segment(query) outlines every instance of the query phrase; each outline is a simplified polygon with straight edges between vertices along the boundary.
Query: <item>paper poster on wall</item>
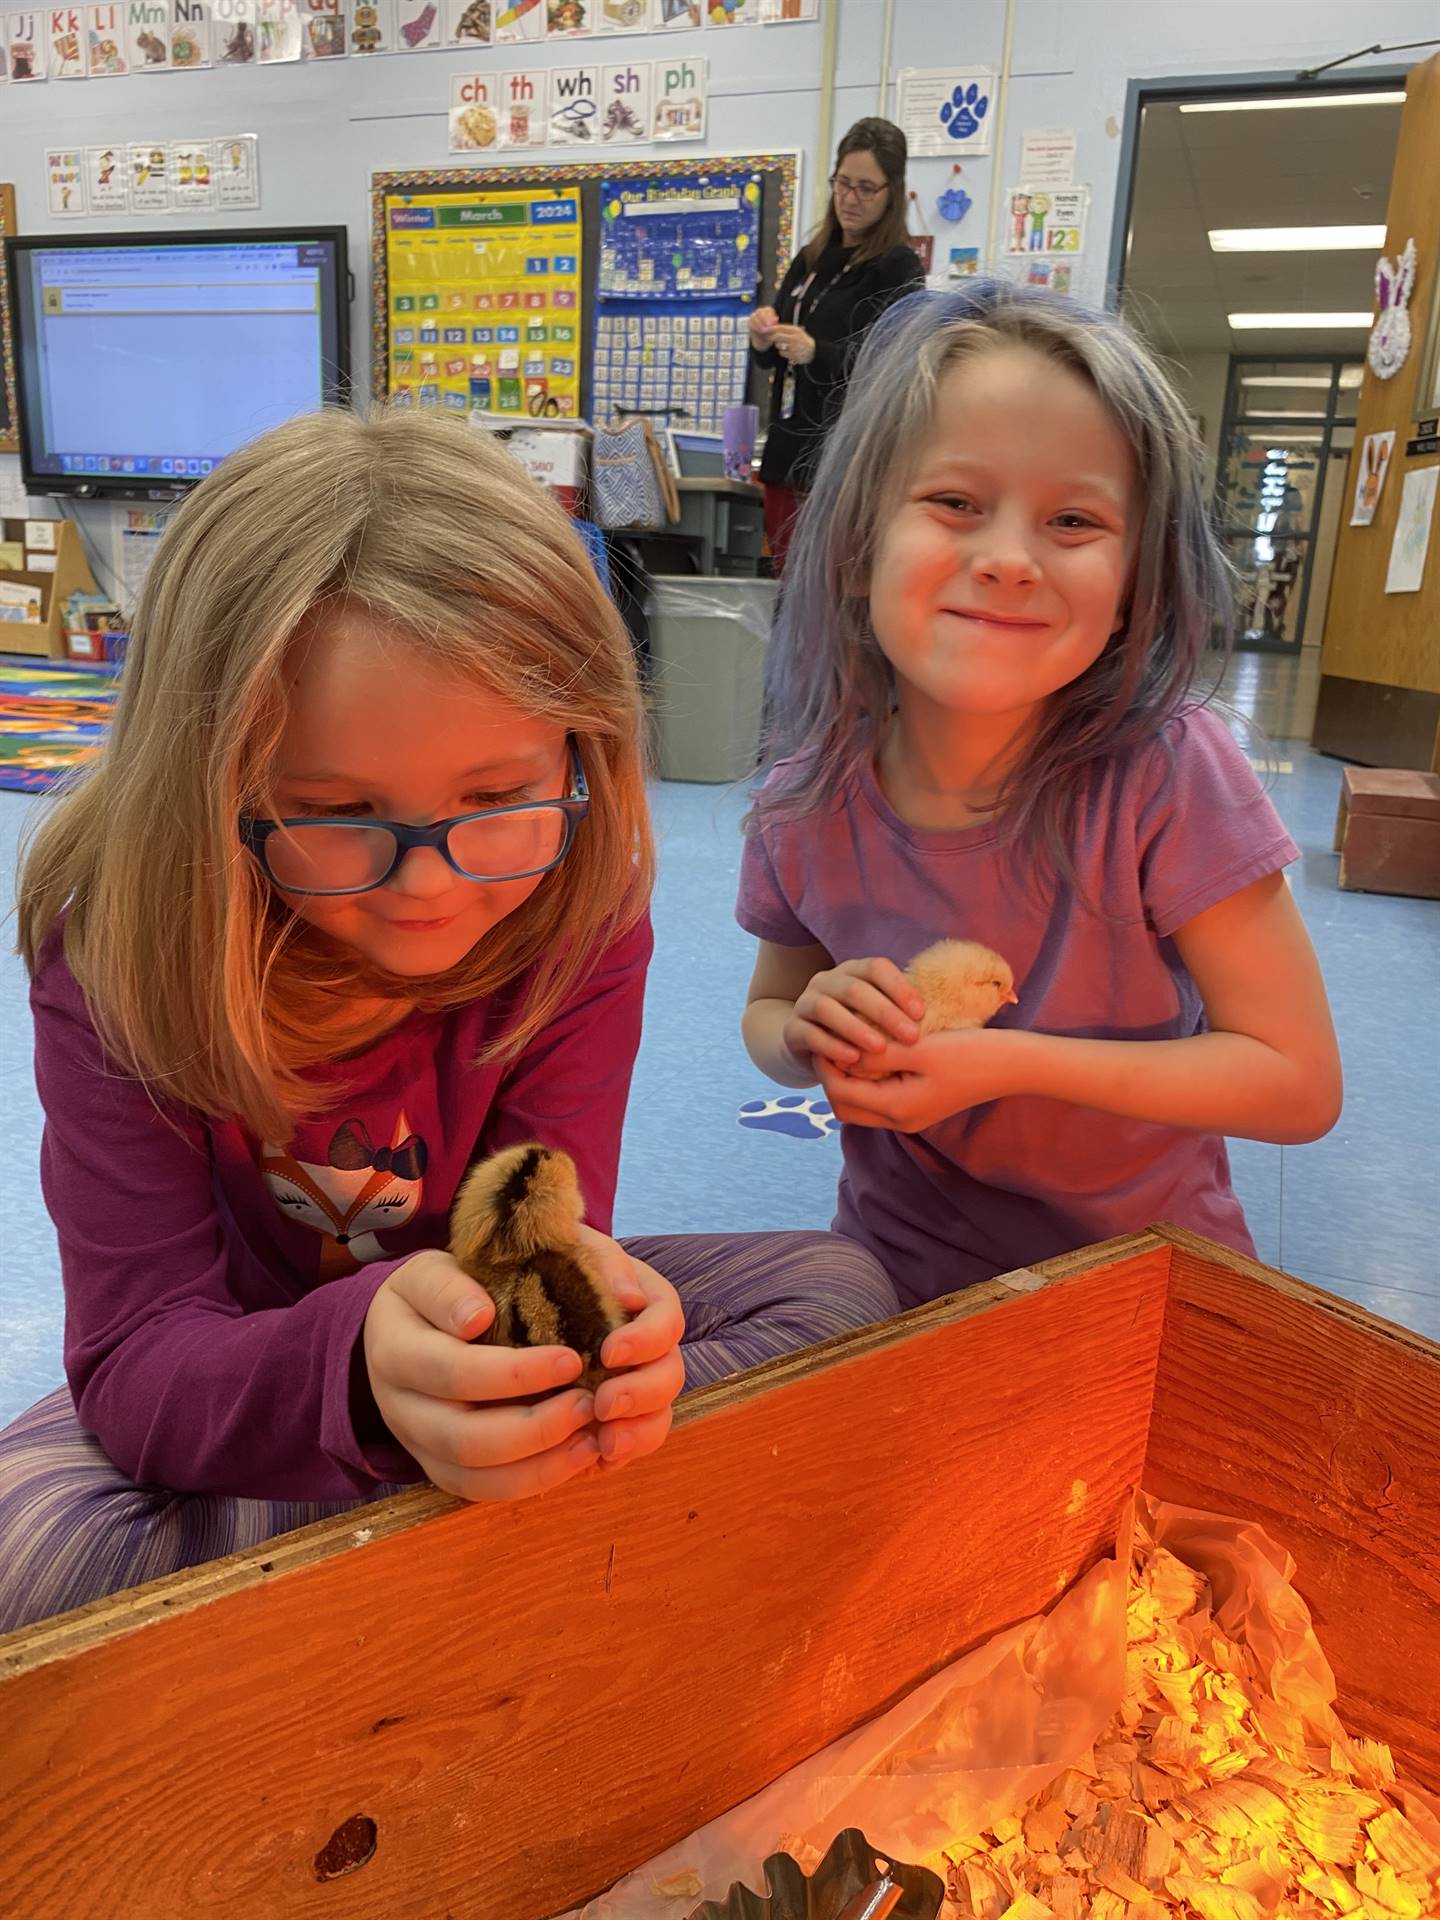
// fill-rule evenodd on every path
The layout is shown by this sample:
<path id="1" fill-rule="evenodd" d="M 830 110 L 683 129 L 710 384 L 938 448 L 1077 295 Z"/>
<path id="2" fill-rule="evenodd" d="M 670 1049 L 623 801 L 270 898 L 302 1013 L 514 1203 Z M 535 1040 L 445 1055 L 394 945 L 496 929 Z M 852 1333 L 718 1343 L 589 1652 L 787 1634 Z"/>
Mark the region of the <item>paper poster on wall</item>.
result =
<path id="1" fill-rule="evenodd" d="M 652 78 L 653 102 L 650 137 L 657 142 L 700 140 L 705 137 L 707 76 L 707 59 L 683 54 L 674 59 L 663 59 L 654 63 Z"/>
<path id="2" fill-rule="evenodd" d="M 589 36 L 593 32 L 591 0 L 546 0 L 546 32 L 548 37 L 563 39 Z"/>
<path id="3" fill-rule="evenodd" d="M 452 76 L 449 115 L 449 150 L 454 153 L 490 152 L 499 145 L 501 109 L 504 75 L 497 73 L 472 73 Z"/>
<path id="4" fill-rule="evenodd" d="M 1066 127 L 1025 129 L 1022 138 L 1020 177 L 1031 187 L 1068 186 L 1073 185 L 1076 144 L 1075 129 Z"/>
<path id="5" fill-rule="evenodd" d="M 129 209 L 126 148 L 116 145 L 87 147 L 85 154 L 85 190 L 89 213 L 94 214 L 126 213 Z"/>
<path id="6" fill-rule="evenodd" d="M 200 70 L 211 66 L 211 25 L 208 0 L 172 0 L 172 18 L 169 33 L 170 66 L 178 70 Z"/>
<path id="7" fill-rule="evenodd" d="M 497 44 L 519 44 L 537 42 L 543 38 L 545 23 L 543 0 L 496 0 L 495 37 Z"/>
<path id="8" fill-rule="evenodd" d="M 215 0 L 211 23 L 212 57 L 216 66 L 246 66 L 257 62 L 258 41 L 257 18 L 257 0 Z"/>
<path id="9" fill-rule="evenodd" d="M 32 10 L 8 16 L 5 21 L 5 38 L 8 76 L 12 82 L 42 81 L 47 77 L 42 34 L 42 16 Z"/>
<path id="10" fill-rule="evenodd" d="M 304 61 L 344 57 L 346 50 L 346 29 L 344 0 L 302 0 L 301 9 L 302 43 L 301 52 Z"/>
<path id="11" fill-rule="evenodd" d="M 745 300 L 754 296 L 758 276 L 762 183 L 759 175 L 709 171 L 668 175 L 647 181 L 602 180 L 600 190 L 602 225 L 597 292 L 603 297 L 668 301 L 727 298 Z"/>
<path id="12" fill-rule="evenodd" d="M 169 153 L 169 166 L 173 204 L 177 211 L 208 211 L 215 205 L 213 143 L 208 141 L 171 142 Z"/>
<path id="13" fill-rule="evenodd" d="M 653 0 L 652 26 L 657 30 L 684 30 L 699 29 L 702 24 L 701 0 Z"/>
<path id="14" fill-rule="evenodd" d="M 83 157 L 79 149 L 50 149 L 45 152 L 47 183 L 47 202 L 50 214 L 55 217 L 82 217 L 86 211 L 82 173 Z"/>
<path id="15" fill-rule="evenodd" d="M 594 9 L 596 30 L 603 34 L 620 34 L 644 31 L 649 28 L 649 0 L 599 0 Z"/>
<path id="16" fill-rule="evenodd" d="M 300 60 L 303 50 L 303 26 L 299 0 L 257 0 L 258 57 L 260 64 L 287 64 Z"/>
<path id="17" fill-rule="evenodd" d="M 598 66 L 551 68 L 549 83 L 549 141 L 556 145 L 596 145 L 600 138 L 599 94 L 601 78 Z"/>
<path id="18" fill-rule="evenodd" d="M 1417 592 L 1422 586 L 1430 538 L 1440 465 L 1406 472 L 1392 545 L 1385 587 L 1385 593 Z"/>
<path id="19" fill-rule="evenodd" d="M 630 144 L 647 141 L 652 116 L 651 63 L 639 61 L 606 66 L 602 71 L 602 93 L 601 138 L 605 144 Z"/>
<path id="20" fill-rule="evenodd" d="M 706 0 L 706 26 L 714 28 L 723 28 L 759 24 L 759 0 Z"/>
<path id="21" fill-rule="evenodd" d="M 818 20 L 819 0 L 760 0 L 761 18 L 763 24 L 785 24 Z"/>
<path id="22" fill-rule="evenodd" d="M 410 53 L 427 51 L 440 46 L 443 38 L 443 22 L 438 0 L 396 0 L 396 43 L 400 51 Z"/>
<path id="23" fill-rule="evenodd" d="M 452 47 L 468 49 L 491 45 L 493 37 L 493 8 L 490 0 L 446 0 L 446 44 Z"/>
<path id="24" fill-rule="evenodd" d="M 950 247 L 948 256 L 947 281 L 954 282 L 979 276 L 980 270 L 980 255 L 978 246 Z"/>
<path id="25" fill-rule="evenodd" d="M 1358 527 L 1371 525 L 1382 493 L 1396 437 L 1395 430 L 1368 434 L 1361 445 L 1350 525 Z"/>
<path id="26" fill-rule="evenodd" d="M 955 159 L 988 154 L 991 149 L 991 128 L 996 92 L 995 70 L 978 68 L 950 68 L 929 70 L 904 69 L 898 76 L 896 118 L 908 140 L 910 158 L 941 155 Z"/>
<path id="27" fill-rule="evenodd" d="M 123 5 L 107 4 L 87 7 L 87 61 L 90 78 L 116 77 L 129 72 L 124 21 Z"/>
<path id="28" fill-rule="evenodd" d="M 220 138 L 213 143 L 215 202 L 218 207 L 238 210 L 255 209 L 260 206 L 258 166 L 258 139 L 254 134 Z"/>
<path id="29" fill-rule="evenodd" d="M 350 18 L 350 52 L 362 56 L 393 53 L 396 49 L 395 0 L 355 0 Z M 479 4 L 486 5 L 488 13 L 488 0 L 479 0 Z"/>
<path id="30" fill-rule="evenodd" d="M 1089 204 L 1089 187 L 1036 189 L 1026 186 L 1013 188 L 1006 198 L 1006 255 L 1014 257 L 1035 253 L 1077 255 L 1083 251 Z"/>
<path id="31" fill-rule="evenodd" d="M 128 151 L 128 192 L 129 204 L 131 212 L 169 211 L 171 204 L 167 147 L 158 143 L 130 143 Z"/>
<path id="32" fill-rule="evenodd" d="M 86 75 L 86 52 L 82 11 L 78 8 L 51 8 L 45 14 L 49 77 L 58 80 L 84 79 Z"/>
<path id="33" fill-rule="evenodd" d="M 1073 286 L 1073 264 L 1070 260 L 1051 257 L 1031 258 L 1026 268 L 1025 281 L 1027 285 L 1049 291 L 1062 296 L 1070 296 Z"/>
<path id="34" fill-rule="evenodd" d="M 580 202 L 576 191 L 502 190 L 397 196 L 386 203 L 390 393 L 395 403 L 486 415 L 575 418 L 579 412 L 580 270 Z"/>
<path id="35" fill-rule="evenodd" d="M 172 23 L 169 35 L 170 65 L 177 70 L 196 70 L 211 66 L 211 23 L 206 0 L 173 0 Z"/>
<path id="36" fill-rule="evenodd" d="M 167 0 L 123 0 L 129 62 L 132 72 L 163 72 L 170 66 L 170 42 L 171 10 Z"/>
<path id="37" fill-rule="evenodd" d="M 501 146 L 520 148 L 544 145 L 548 130 L 547 114 L 548 78 L 545 69 L 513 70 L 502 75 L 503 93 L 500 141 Z"/>

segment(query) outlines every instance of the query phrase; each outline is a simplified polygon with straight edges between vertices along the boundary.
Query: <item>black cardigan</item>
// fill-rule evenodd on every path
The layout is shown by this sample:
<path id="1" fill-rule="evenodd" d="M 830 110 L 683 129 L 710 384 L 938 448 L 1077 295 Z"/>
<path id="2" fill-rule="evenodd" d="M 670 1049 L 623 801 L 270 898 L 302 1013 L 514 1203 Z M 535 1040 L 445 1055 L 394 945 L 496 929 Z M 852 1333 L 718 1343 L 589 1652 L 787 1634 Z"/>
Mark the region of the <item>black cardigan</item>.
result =
<path id="1" fill-rule="evenodd" d="M 886 307 L 923 283 L 923 269 L 914 249 L 903 243 L 857 266 L 846 266 L 850 250 L 831 246 L 820 255 L 812 285 L 803 252 L 791 262 L 774 302 L 782 324 L 801 324 L 817 342 L 813 361 L 791 369 L 774 348 L 753 352 L 758 364 L 774 370 L 769 426 L 760 470 L 763 481 L 804 491 L 811 485 L 824 436 L 841 410 L 851 365 L 866 330 Z M 781 417 L 787 372 L 794 380 L 794 403 L 789 419 Z"/>

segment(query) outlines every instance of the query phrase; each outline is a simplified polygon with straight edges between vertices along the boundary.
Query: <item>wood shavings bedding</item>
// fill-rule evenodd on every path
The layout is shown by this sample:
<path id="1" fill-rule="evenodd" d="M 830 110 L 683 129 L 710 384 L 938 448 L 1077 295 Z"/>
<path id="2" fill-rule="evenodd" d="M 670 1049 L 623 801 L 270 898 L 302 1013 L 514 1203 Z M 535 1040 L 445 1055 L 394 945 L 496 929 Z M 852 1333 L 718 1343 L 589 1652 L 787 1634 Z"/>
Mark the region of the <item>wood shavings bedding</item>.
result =
<path id="1" fill-rule="evenodd" d="M 1344 1737 L 1317 1748 L 1302 1717 L 1272 1698 L 1254 1655 L 1217 1629 L 1206 1581 L 1167 1551 L 1146 1546 L 1137 1551 L 1129 1599 L 1126 1691 L 1119 1715 L 1082 1763 L 1064 1772 L 1019 1815 L 946 1849 L 948 1914 L 995 1920 L 1338 1920 L 1440 1920 L 1440 1822 L 1428 1802 L 1399 1783 L 1390 1750 L 1378 1742 Z"/>

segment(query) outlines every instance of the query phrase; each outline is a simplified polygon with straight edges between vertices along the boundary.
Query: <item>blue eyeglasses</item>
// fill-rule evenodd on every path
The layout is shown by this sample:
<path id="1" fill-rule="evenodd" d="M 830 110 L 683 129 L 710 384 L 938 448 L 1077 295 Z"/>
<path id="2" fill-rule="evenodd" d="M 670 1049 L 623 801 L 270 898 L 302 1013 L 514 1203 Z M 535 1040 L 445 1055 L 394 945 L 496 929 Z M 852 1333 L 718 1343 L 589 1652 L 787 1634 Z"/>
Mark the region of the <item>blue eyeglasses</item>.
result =
<path id="1" fill-rule="evenodd" d="M 589 810 L 589 794 L 578 749 L 570 743 L 571 792 L 564 798 L 488 809 L 419 827 L 397 822 L 339 817 L 305 817 L 277 820 L 241 815 L 239 836 L 271 881 L 286 892 L 307 895 L 359 894 L 387 884 L 412 848 L 434 848 L 457 874 L 472 881 L 495 882 L 540 876 L 558 866 L 568 853 L 578 826 Z"/>

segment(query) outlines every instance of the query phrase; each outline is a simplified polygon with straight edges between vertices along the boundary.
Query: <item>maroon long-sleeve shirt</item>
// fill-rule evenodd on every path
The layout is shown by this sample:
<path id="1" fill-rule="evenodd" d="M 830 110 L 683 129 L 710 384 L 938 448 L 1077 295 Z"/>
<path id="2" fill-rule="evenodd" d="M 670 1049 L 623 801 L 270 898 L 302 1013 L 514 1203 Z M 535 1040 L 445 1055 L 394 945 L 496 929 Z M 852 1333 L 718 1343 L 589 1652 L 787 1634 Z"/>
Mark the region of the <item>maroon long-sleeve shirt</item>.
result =
<path id="1" fill-rule="evenodd" d="M 573 1155 L 592 1225 L 610 1230 L 623 1118 L 639 1036 L 652 934 L 647 920 L 613 943 L 564 1009 L 511 1064 L 474 1064 L 481 1048 L 513 1019 L 524 981 L 448 1014 L 415 1013 L 364 1053 L 308 1073 L 315 1086 L 347 1089 L 284 1148 L 188 1109 L 158 1112 L 144 1086 L 108 1057 L 56 937 L 32 985 L 37 1083 L 46 1118 L 41 1155 L 43 1192 L 58 1233 L 66 1305 L 65 1366 L 81 1423 L 132 1480 L 177 1489 L 283 1499 L 343 1499 L 368 1492 L 376 1482 L 423 1478 L 411 1456 L 382 1436 L 357 1345 L 376 1289 L 412 1253 L 448 1243 L 448 1212 L 462 1176 L 476 1157 L 532 1137 Z"/>

